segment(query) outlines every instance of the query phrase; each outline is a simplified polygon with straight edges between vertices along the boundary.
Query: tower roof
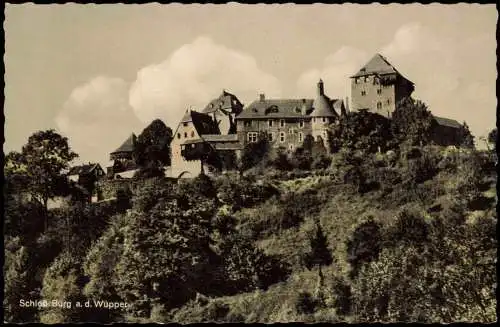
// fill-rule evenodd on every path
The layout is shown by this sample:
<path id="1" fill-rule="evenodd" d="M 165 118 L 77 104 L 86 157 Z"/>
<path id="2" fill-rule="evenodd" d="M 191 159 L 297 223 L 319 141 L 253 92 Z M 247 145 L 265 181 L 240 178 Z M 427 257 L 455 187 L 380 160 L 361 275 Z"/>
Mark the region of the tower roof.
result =
<path id="1" fill-rule="evenodd" d="M 357 77 L 374 74 L 384 74 L 399 73 L 387 60 L 387 59 L 380 54 L 377 53 L 371 58 L 369 62 L 362 67 L 358 72 L 350 77 L 352 78 Z"/>
<path id="2" fill-rule="evenodd" d="M 239 100 L 236 96 L 224 90 L 219 97 L 214 99 L 208 103 L 206 107 L 202 111 L 202 113 L 211 113 L 216 111 L 221 110 L 228 113 L 233 113 L 238 114 L 242 111 L 243 106 Z"/>
<path id="3" fill-rule="evenodd" d="M 323 85 L 324 87 L 324 82 L 320 79 L 317 86 L 318 88 L 317 96 L 313 102 L 313 107 L 314 109 L 310 115 L 312 117 L 334 117 L 338 116 L 333 107 L 332 102 L 333 102 L 329 97 L 324 94 Z"/>
<path id="4" fill-rule="evenodd" d="M 136 139 L 138 138 L 136 136 L 133 132 L 122 144 L 121 146 L 111 153 L 112 154 L 123 152 L 133 152 L 135 148 Z"/>
<path id="5" fill-rule="evenodd" d="M 331 103 L 335 101 L 334 99 L 333 101 L 325 95 L 320 95 L 322 96 L 319 96 L 314 100 L 313 105 L 314 110 L 311 112 L 310 116 L 313 117 L 334 117 L 338 116 L 333 107 Z"/>

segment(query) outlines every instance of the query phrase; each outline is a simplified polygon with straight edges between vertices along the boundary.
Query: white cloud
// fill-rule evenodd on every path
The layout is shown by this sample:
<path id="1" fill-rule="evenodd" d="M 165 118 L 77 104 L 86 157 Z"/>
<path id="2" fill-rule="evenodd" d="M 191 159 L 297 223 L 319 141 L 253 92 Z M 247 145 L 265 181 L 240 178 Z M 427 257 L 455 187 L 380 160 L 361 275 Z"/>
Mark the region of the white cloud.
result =
<path id="1" fill-rule="evenodd" d="M 56 117 L 56 123 L 60 131 L 69 138 L 70 145 L 80 156 L 79 161 L 95 161 L 105 164 L 108 160 L 109 153 L 120 145 L 130 133 L 140 131 L 141 125 L 128 103 L 128 95 L 129 87 L 127 83 L 121 79 L 103 76 L 98 76 L 73 90 L 64 104 L 62 109 Z"/>
<path id="2" fill-rule="evenodd" d="M 479 48 L 476 38 L 459 40 L 449 38 L 436 32 L 417 22 L 411 22 L 400 27 L 394 34 L 392 40 L 380 49 L 372 52 L 345 46 L 329 56 L 325 59 L 322 67 L 310 69 L 300 76 L 297 82 L 298 93 L 311 96 L 319 76 L 323 78 L 327 94 L 334 98 L 350 96 L 350 85 L 349 76 L 359 70 L 377 51 L 383 55 L 406 77 L 415 83 L 414 97 L 424 101 L 435 115 L 452 118 L 460 122 L 467 121 L 474 135 L 483 135 L 494 126 L 496 102 L 495 87 L 495 57 L 493 47 L 489 53 L 483 53 L 485 60 L 491 60 L 491 71 L 477 71 L 475 63 L 477 57 L 468 55 L 474 53 L 474 48 Z M 492 45 L 494 40 L 489 40 Z"/>
<path id="3" fill-rule="evenodd" d="M 298 96 L 312 98 L 316 95 L 316 84 L 320 78 L 324 81 L 326 94 L 333 98 L 344 98 L 350 94 L 350 83 L 349 76 L 353 75 L 369 58 L 368 54 L 361 50 L 347 46 L 343 46 L 334 53 L 325 58 L 322 69 L 315 68 L 307 71 L 298 78 L 297 86 Z"/>
<path id="4" fill-rule="evenodd" d="M 259 68 L 255 59 L 251 56 L 215 43 L 209 37 L 199 37 L 191 43 L 184 45 L 178 49 L 167 59 L 161 63 L 148 66 L 143 68 L 138 72 L 137 77 L 130 90 L 129 101 L 139 119 L 145 122 L 157 118 L 164 119 L 166 124 L 174 128 L 187 107 L 191 107 L 195 110 L 201 110 L 212 99 L 220 95 L 223 89 L 233 93 L 243 102 L 247 103 L 257 98 L 259 93 L 265 93 L 273 98 L 281 95 L 281 88 L 277 79 Z"/>

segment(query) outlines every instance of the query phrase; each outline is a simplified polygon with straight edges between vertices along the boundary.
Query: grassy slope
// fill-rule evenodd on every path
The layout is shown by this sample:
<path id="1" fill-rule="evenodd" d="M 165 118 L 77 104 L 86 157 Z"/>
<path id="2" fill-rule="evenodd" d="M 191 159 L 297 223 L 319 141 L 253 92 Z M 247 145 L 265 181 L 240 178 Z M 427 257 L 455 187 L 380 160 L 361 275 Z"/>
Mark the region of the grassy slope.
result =
<path id="1" fill-rule="evenodd" d="M 223 297 L 216 299 L 230 306 L 230 315 L 243 317 L 246 323 L 255 322 L 268 323 L 272 322 L 315 321 L 350 321 L 349 317 L 341 318 L 335 313 L 335 309 L 322 309 L 311 315 L 301 315 L 294 309 L 298 293 L 305 291 L 314 294 L 318 281 L 318 272 L 306 270 L 300 262 L 300 255 L 309 251 L 308 233 L 313 230 L 315 218 L 319 220 L 329 242 L 334 258 L 334 264 L 323 269 L 327 289 L 334 276 L 345 276 L 350 267 L 346 261 L 346 241 L 356 227 L 369 216 L 385 224 L 393 220 L 401 209 L 400 205 L 391 203 L 379 189 L 363 195 L 347 191 L 344 185 L 336 184 L 330 176 L 312 176 L 285 181 L 274 181 L 283 192 L 294 192 L 299 193 L 312 189 L 318 190 L 318 196 L 324 199 L 319 211 L 305 216 L 303 221 L 299 226 L 283 230 L 268 237 L 257 240 L 257 245 L 267 253 L 277 255 L 283 260 L 292 264 L 293 271 L 288 280 L 272 285 L 267 291 L 258 291 Z M 405 206 L 415 207 L 425 215 L 428 208 L 435 204 L 441 204 L 444 208 L 450 203 L 447 193 L 456 181 L 456 176 L 441 172 L 431 180 L 425 182 L 425 184 L 443 187 L 445 194 L 430 199 L 419 201 L 405 202 Z M 494 214 L 496 199 L 496 175 L 488 179 L 489 187 L 482 195 L 495 200 L 486 210 L 467 212 L 471 219 L 483 214 Z M 257 211 L 271 209 L 265 205 L 242 209 L 243 216 L 250 217 Z"/>

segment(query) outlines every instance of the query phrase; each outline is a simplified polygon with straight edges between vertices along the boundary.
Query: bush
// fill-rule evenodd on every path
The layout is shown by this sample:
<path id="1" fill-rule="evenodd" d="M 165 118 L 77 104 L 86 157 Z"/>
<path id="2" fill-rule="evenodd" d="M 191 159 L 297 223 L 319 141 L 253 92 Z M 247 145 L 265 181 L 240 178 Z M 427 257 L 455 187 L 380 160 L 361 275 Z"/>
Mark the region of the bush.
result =
<path id="1" fill-rule="evenodd" d="M 347 260 L 351 266 L 351 270 L 350 274 L 351 278 L 354 278 L 363 264 L 368 263 L 376 259 L 382 247 L 382 237 L 380 224 L 374 221 L 372 217 L 371 217 L 365 222 L 360 224 L 354 231 L 351 237 L 347 242 Z"/>
<path id="2" fill-rule="evenodd" d="M 315 299 L 313 297 L 310 293 L 306 292 L 301 292 L 298 296 L 296 302 L 295 307 L 297 311 L 298 312 L 302 314 L 311 314 L 315 312 L 318 306 L 318 301 Z"/>

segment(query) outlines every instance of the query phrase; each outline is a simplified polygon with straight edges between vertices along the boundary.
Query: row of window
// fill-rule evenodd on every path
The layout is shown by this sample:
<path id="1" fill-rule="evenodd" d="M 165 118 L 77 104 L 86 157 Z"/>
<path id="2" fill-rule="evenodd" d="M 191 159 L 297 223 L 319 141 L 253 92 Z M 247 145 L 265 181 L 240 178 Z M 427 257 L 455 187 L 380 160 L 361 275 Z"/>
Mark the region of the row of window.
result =
<path id="1" fill-rule="evenodd" d="M 254 121 L 249 120 L 248 121 L 244 121 L 244 126 L 247 127 L 251 127 L 253 122 Z M 279 122 L 279 127 L 285 127 L 286 123 L 287 122 L 283 119 L 280 119 Z M 271 119 L 267 121 L 269 127 L 273 127 L 276 121 Z M 324 117 L 317 118 L 317 119 L 324 123 L 328 122 L 328 118 Z M 306 125 L 305 124 L 304 120 L 300 120 L 299 123 L 299 127 L 302 128 Z M 314 122 L 316 122 L 316 118 L 314 118 L 311 120 Z"/>
<path id="2" fill-rule="evenodd" d="M 194 130 L 193 132 L 192 130 L 190 134 L 190 135 L 192 139 L 195 135 Z M 184 138 L 187 138 L 188 137 L 188 133 L 186 132 L 184 132 Z M 181 133 L 177 133 L 177 138 L 180 139 L 181 139 Z"/>
<path id="3" fill-rule="evenodd" d="M 253 143 L 257 142 L 258 138 L 258 133 L 256 132 L 248 132 L 247 135 L 247 141 Z M 284 132 L 279 132 L 279 142 L 283 144 L 286 140 L 286 133 Z M 271 143 L 275 141 L 275 132 L 271 132 L 266 135 L 268 135 L 268 139 Z M 298 134 L 298 142 L 303 142 L 304 140 L 304 135 L 301 131 Z M 326 131 L 323 131 L 322 135 L 325 140 L 327 139 L 328 135 Z M 289 134 L 293 134 L 292 130 L 290 130 Z M 317 140 L 318 142 L 318 137 Z"/>
<path id="4" fill-rule="evenodd" d="M 378 101 L 380 102 L 377 102 L 377 109 L 380 109 L 378 110 L 382 109 L 382 104 L 383 106 L 382 102 Z M 387 99 L 386 102 L 387 105 L 390 105 L 391 102 L 390 99 Z"/>
<path id="5" fill-rule="evenodd" d="M 377 94 L 380 95 L 382 94 L 382 89 L 377 89 Z M 361 93 L 362 96 L 365 96 L 366 95 L 366 91 L 364 90 L 362 90 Z"/>
<path id="6" fill-rule="evenodd" d="M 362 78 L 365 83 L 368 82 L 370 82 L 371 78 L 370 76 L 364 76 L 363 78 L 361 77 L 356 77 L 354 80 L 355 84 L 358 84 Z M 373 84 L 377 85 L 380 84 L 380 79 L 378 77 L 374 76 L 373 79 Z M 383 86 L 386 87 L 386 85 Z"/>

